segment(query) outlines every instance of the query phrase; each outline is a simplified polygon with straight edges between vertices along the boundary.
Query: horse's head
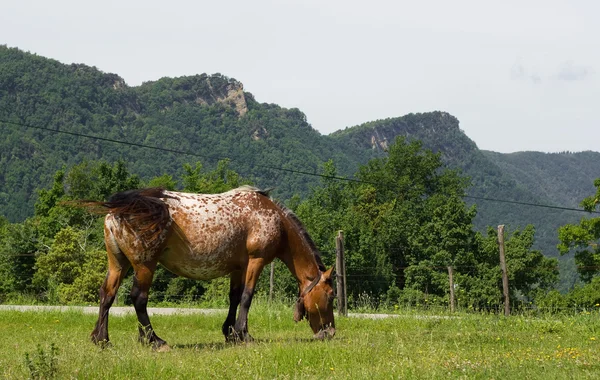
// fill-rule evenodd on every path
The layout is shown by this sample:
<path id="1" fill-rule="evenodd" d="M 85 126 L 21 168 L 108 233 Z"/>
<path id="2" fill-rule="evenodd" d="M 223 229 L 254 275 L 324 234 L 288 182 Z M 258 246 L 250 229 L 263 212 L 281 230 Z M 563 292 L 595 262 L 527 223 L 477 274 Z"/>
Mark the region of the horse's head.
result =
<path id="1" fill-rule="evenodd" d="M 305 317 L 308 321 L 315 335 L 318 339 L 330 338 L 335 335 L 335 325 L 333 307 L 334 294 L 333 287 L 333 278 L 332 280 L 333 267 L 322 274 L 316 284 L 306 292 L 302 293 L 297 302 L 294 314 L 294 319 L 297 323 Z"/>

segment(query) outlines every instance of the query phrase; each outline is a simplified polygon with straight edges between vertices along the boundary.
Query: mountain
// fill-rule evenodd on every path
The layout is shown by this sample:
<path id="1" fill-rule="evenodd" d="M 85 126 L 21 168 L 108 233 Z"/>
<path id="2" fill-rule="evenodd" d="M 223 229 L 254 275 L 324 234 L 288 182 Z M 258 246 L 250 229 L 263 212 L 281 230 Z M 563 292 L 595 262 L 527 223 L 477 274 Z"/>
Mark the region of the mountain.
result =
<path id="1" fill-rule="evenodd" d="M 600 152 L 558 153 L 523 152 L 507 154 L 479 150 L 474 142 L 468 138 L 460 128 L 456 118 L 445 112 L 432 112 L 423 114 L 412 114 L 402 117 L 370 122 L 333 133 L 330 137 L 356 150 L 369 150 L 383 155 L 387 146 L 398 136 L 421 140 L 425 147 L 441 154 L 447 167 L 461 169 L 463 173 L 471 178 L 472 186 L 468 192 L 468 202 L 477 204 L 478 213 L 474 224 L 481 231 L 488 226 L 495 227 L 502 223 L 516 229 L 532 223 L 536 228 L 536 246 L 549 256 L 557 256 L 557 228 L 562 225 L 576 222 L 587 214 L 573 211 L 494 201 L 501 200 L 530 204 L 575 208 L 583 198 L 596 192 L 593 184 L 594 178 L 600 178 Z"/>
<path id="2" fill-rule="evenodd" d="M 129 169 L 146 179 L 167 173 L 175 175 L 181 172 L 184 163 L 202 162 L 205 166 L 215 165 L 219 159 L 230 158 L 234 169 L 264 187 L 276 187 L 274 194 L 284 198 L 296 193 L 306 193 L 311 185 L 317 183 L 316 178 L 273 169 L 280 168 L 318 173 L 320 165 L 330 157 L 340 162 L 340 170 L 350 174 L 359 163 L 358 158 L 346 157 L 345 149 L 325 138 L 308 124 L 304 114 L 297 109 L 285 109 L 273 104 L 257 103 L 250 93 L 244 91 L 242 83 L 218 74 L 162 79 L 131 88 L 117 75 L 104 73 L 93 67 L 79 64 L 69 65 L 3 46 L 0 50 L 0 121 L 1 134 L 0 141 L 0 212 L 11 221 L 21 221 L 32 213 L 36 190 L 51 183 L 53 173 L 62 168 L 86 160 L 104 159 L 110 161 L 121 159 L 129 163 Z M 77 136 L 77 133 L 190 153 L 184 154 L 147 149 Z"/>
<path id="3" fill-rule="evenodd" d="M 498 166 L 508 177 L 519 183 L 533 193 L 536 198 L 546 198 L 552 200 L 555 204 L 567 207 L 577 207 L 581 200 L 594 192 L 593 179 L 600 177 L 600 153 L 591 151 L 575 153 L 570 152 L 552 153 L 530 152 L 520 152 L 508 154 L 503 154 L 490 151 L 482 151 L 482 153 Z"/>
<path id="4" fill-rule="evenodd" d="M 462 131 L 456 118 L 445 112 L 415 114 L 367 123 L 325 136 L 312 128 L 301 111 L 258 102 L 237 80 L 218 74 L 165 78 L 130 88 L 117 74 L 104 73 L 93 67 L 80 64 L 68 65 L 16 49 L 0 45 L 0 213 L 11 221 L 21 221 L 32 214 L 37 189 L 49 186 L 56 170 L 87 160 L 126 160 L 129 170 L 147 179 L 167 173 L 177 177 L 185 163 L 201 162 L 205 166 L 214 166 L 219 159 L 228 158 L 232 168 L 261 187 L 275 187 L 273 194 L 282 200 L 297 194 L 304 195 L 319 182 L 319 177 L 301 173 L 318 173 L 324 161 L 334 159 L 340 175 L 351 176 L 359 166 L 374 157 L 380 157 L 397 136 L 422 140 L 424 147 L 440 153 L 448 167 L 458 168 L 471 178 L 473 185 L 469 190 L 470 202 L 477 203 L 478 213 L 476 224 L 479 229 L 504 223 L 515 227 L 533 223 L 537 227 L 538 245 L 549 255 L 555 254 L 556 227 L 580 219 L 579 213 L 481 200 L 487 198 L 573 207 L 584 197 L 594 192 L 593 179 L 600 176 L 600 153 L 593 152 L 558 154 L 527 152 L 508 155 L 480 150 Z M 138 145 L 150 145 L 171 151 L 145 149 Z M 109 140 L 127 141 L 129 145 L 113 143 Z M 82 135 L 98 136 L 105 140 L 90 139 Z"/>

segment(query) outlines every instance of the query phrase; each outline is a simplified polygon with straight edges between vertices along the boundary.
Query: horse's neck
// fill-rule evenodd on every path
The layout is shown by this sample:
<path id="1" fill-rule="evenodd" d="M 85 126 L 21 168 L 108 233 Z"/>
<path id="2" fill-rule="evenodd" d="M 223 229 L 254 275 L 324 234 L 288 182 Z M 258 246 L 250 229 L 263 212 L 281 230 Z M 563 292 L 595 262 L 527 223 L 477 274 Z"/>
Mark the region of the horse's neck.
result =
<path id="1" fill-rule="evenodd" d="M 309 244 L 298 230 L 292 221 L 286 221 L 284 224 L 287 236 L 288 246 L 281 258 L 298 282 L 301 290 L 310 285 L 319 275 L 319 270 L 317 262 L 311 249 Z"/>

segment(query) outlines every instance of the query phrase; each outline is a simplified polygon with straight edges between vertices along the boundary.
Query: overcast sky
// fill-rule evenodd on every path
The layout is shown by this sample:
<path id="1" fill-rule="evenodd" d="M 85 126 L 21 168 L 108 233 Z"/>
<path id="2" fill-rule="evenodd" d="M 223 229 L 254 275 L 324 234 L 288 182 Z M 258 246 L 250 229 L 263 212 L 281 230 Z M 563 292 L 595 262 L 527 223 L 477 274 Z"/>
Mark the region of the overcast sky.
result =
<path id="1" fill-rule="evenodd" d="M 68 63 L 84 63 L 121 76 L 132 86 L 163 77 L 218 72 L 241 81 L 257 100 L 302 109 L 312 126 L 324 134 L 373 120 L 401 116 L 411 112 L 446 111 L 457 117 L 463 130 L 482 149 L 504 152 L 530 150 L 554 152 L 559 151 L 600 150 L 600 1 L 500 0 L 406 1 L 353 0 L 249 1 L 46 1 L 2 1 L 0 16 L 0 43 Z"/>

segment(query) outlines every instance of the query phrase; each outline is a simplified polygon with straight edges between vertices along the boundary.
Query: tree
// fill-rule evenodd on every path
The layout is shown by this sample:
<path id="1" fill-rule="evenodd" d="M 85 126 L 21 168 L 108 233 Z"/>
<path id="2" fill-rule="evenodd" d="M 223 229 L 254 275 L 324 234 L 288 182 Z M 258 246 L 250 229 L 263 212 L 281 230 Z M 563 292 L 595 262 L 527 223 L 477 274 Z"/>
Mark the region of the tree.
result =
<path id="1" fill-rule="evenodd" d="M 31 282 L 34 271 L 35 255 L 38 250 L 39 244 L 38 235 L 33 222 L 27 221 L 26 222 L 17 224 L 5 224 L 0 227 L 0 300 L 11 293 L 25 293 L 31 290 Z"/>
<path id="2" fill-rule="evenodd" d="M 203 172 L 203 165 L 198 161 L 193 168 L 190 164 L 184 164 L 184 174 L 182 175 L 183 191 L 197 193 L 219 193 L 244 185 L 252 183 L 248 180 L 243 178 L 236 172 L 229 168 L 230 160 L 226 159 L 218 162 L 216 167 L 213 171 Z"/>
<path id="3" fill-rule="evenodd" d="M 132 175 L 127 168 L 127 164 L 122 160 L 118 160 L 112 165 L 104 161 L 92 162 L 84 161 L 83 163 L 73 166 L 66 177 L 64 183 L 69 199 L 78 199 L 105 200 L 113 194 L 122 191 L 139 188 L 141 187 L 141 179 L 136 175 Z"/>
<path id="4" fill-rule="evenodd" d="M 507 230 L 505 242 L 506 261 L 509 283 L 510 299 L 514 301 L 523 297 L 531 302 L 540 292 L 544 293 L 550 290 L 558 279 L 558 259 L 544 257 L 540 251 L 532 249 L 535 233 L 535 229 L 531 224 L 521 230 L 517 229 L 513 231 Z M 486 235 L 478 233 L 476 237 L 476 249 L 471 263 L 465 262 L 464 270 L 460 271 L 456 280 L 459 290 L 460 304 L 476 309 L 496 309 L 502 302 L 502 283 L 499 256 L 498 238 L 496 230 L 489 227 Z"/>
<path id="5" fill-rule="evenodd" d="M 46 295 L 46 299 L 63 303 L 67 303 L 75 301 L 93 301 L 97 299 L 97 289 L 105 275 L 107 266 L 105 252 L 95 247 L 88 246 L 85 232 L 69 226 L 63 229 L 56 234 L 54 241 L 48 252 L 37 257 L 35 267 L 36 271 L 33 277 L 33 285 Z"/>
<path id="6" fill-rule="evenodd" d="M 68 170 L 63 168 L 55 173 L 53 184 L 47 189 L 39 189 L 35 208 L 35 215 L 20 224 L 1 224 L 0 229 L 0 295 L 33 291 L 41 292 L 47 297 L 66 302 L 77 300 L 89 300 L 97 298 L 97 289 L 105 273 L 106 261 L 103 246 L 102 218 L 87 213 L 79 208 L 70 206 L 64 202 L 76 199 L 104 199 L 114 192 L 140 185 L 138 177 L 129 174 L 124 163 L 121 161 L 111 165 L 105 162 L 85 162 Z"/>
<path id="7" fill-rule="evenodd" d="M 422 291 L 427 294 L 445 295 L 447 289 L 447 266 L 459 262 L 473 251 L 474 233 L 472 229 L 472 220 L 475 215 L 475 207 L 467 208 L 462 198 L 468 185 L 468 179 L 461 176 L 458 172 L 444 168 L 439 154 L 423 149 L 421 143 L 417 141 L 408 142 L 403 138 L 399 138 L 389 147 L 388 157 L 371 160 L 368 165 L 360 168 L 358 176 L 363 182 L 369 183 L 368 187 L 375 186 L 370 203 L 364 209 L 377 214 L 373 240 L 379 247 L 379 256 L 384 256 L 386 252 L 396 275 L 395 285 L 401 289 L 408 287 Z"/>
<path id="8" fill-rule="evenodd" d="M 560 241 L 558 248 L 562 256 L 575 250 L 575 259 L 581 279 L 585 282 L 590 282 L 594 277 L 600 273 L 600 216 L 593 218 L 582 218 L 579 225 L 569 224 L 560 227 L 558 232 Z M 585 198 L 581 203 L 582 207 L 587 211 L 591 213 L 599 209 L 600 201 L 600 177 L 593 182 L 597 190 L 596 194 Z"/>
<path id="9" fill-rule="evenodd" d="M 325 176 L 321 187 L 313 189 L 312 195 L 298 206 L 297 213 L 323 252 L 332 252 L 335 235 L 339 229 L 344 230 L 349 294 L 355 299 L 365 292 L 381 299 L 384 295 L 387 302 L 408 302 L 412 304 L 439 299 L 446 300 L 449 286 L 447 267 L 454 266 L 460 304 L 477 308 L 496 308 L 501 302 L 501 277 L 496 232 L 490 228 L 486 237 L 473 231 L 476 207 L 467 207 L 463 198 L 470 181 L 456 171 L 445 168 L 438 154 L 423 149 L 419 142 L 398 138 L 389 148 L 387 157 L 374 159 L 360 169 L 357 175 L 359 182 L 341 183 L 330 178 L 336 174 L 332 162 L 324 167 Z M 538 290 L 547 290 L 555 283 L 558 273 L 556 260 L 546 258 L 538 251 L 532 250 L 535 229 L 531 225 L 521 230 L 514 230 L 507 240 L 507 257 L 512 293 L 532 299 Z"/>
<path id="10" fill-rule="evenodd" d="M 172 191 L 176 189 L 177 185 L 176 181 L 174 180 L 172 176 L 167 174 L 163 174 L 162 176 L 156 177 L 152 179 L 148 182 L 148 187 L 158 187 L 163 188 L 166 190 L 170 190 Z"/>
<path id="11" fill-rule="evenodd" d="M 462 198 L 468 182 L 456 172 L 444 168 L 439 155 L 423 149 L 420 142 L 398 138 L 389 148 L 387 157 L 374 159 L 358 170 L 358 183 L 343 183 L 330 179 L 324 179 L 322 188 L 314 189 L 311 196 L 298 207 L 298 214 L 305 223 L 321 249 L 331 250 L 335 234 L 339 229 L 344 230 L 349 292 L 355 296 L 365 292 L 378 296 L 384 294 L 392 287 L 403 289 L 407 287 L 425 292 L 443 295 L 447 288 L 447 267 L 472 251 L 475 236 L 472 230 L 472 220 L 475 214 L 475 208 L 467 208 Z M 330 163 L 325 169 L 325 174 L 330 178 L 334 172 Z"/>

